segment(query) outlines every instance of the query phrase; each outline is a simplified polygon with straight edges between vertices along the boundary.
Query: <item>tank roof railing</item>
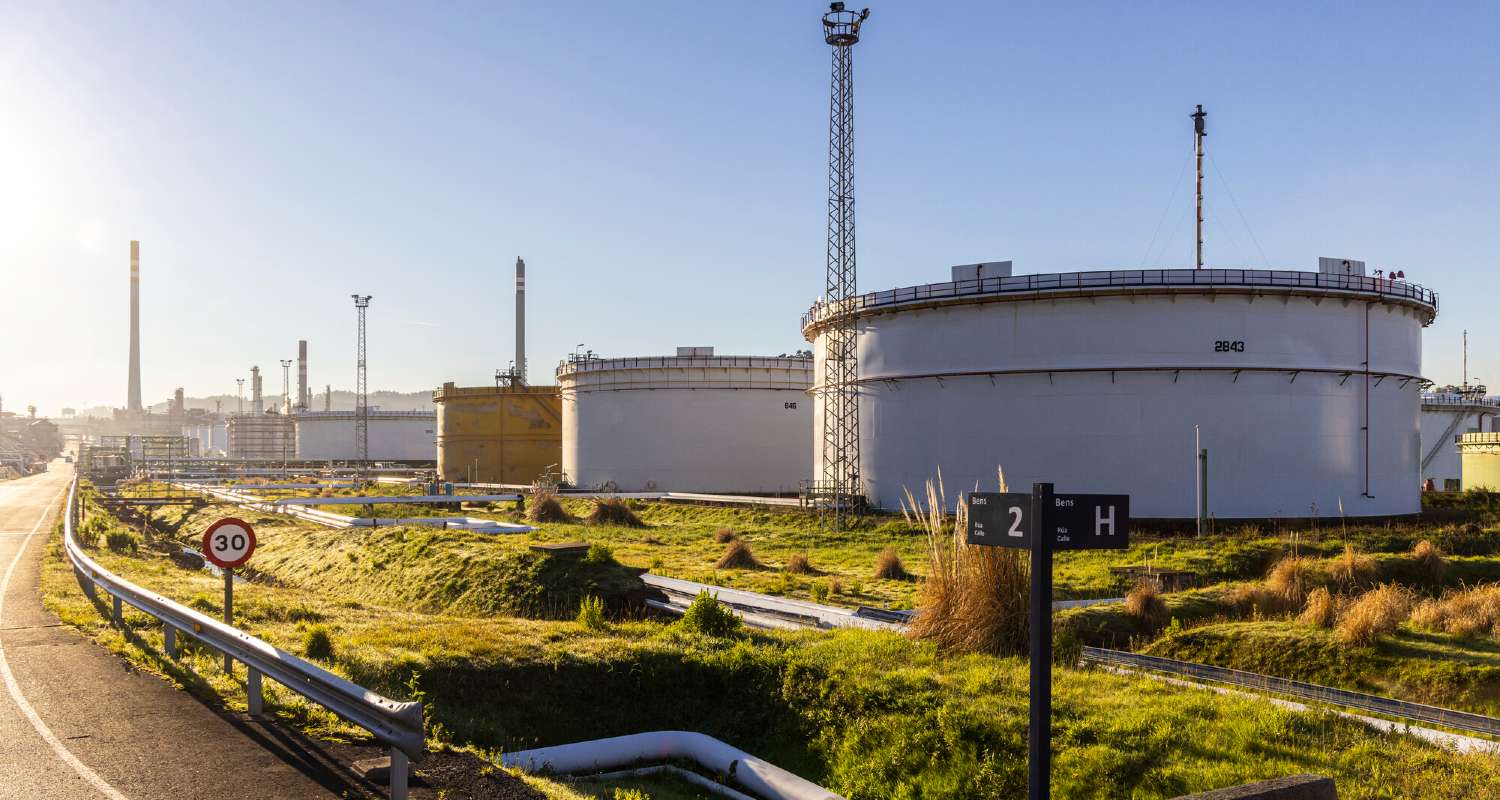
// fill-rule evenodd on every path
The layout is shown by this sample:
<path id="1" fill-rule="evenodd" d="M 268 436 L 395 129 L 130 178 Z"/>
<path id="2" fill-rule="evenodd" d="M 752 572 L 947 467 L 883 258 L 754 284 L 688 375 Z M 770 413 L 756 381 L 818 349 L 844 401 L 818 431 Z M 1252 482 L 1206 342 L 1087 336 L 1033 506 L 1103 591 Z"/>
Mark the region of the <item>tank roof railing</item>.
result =
<path id="1" fill-rule="evenodd" d="M 1500 445 L 1500 432 L 1472 432 L 1468 433 L 1458 434 L 1455 438 L 1456 443 L 1460 445 Z"/>
<path id="2" fill-rule="evenodd" d="M 393 417 L 416 417 L 435 418 L 436 411 L 406 410 L 380 410 L 372 408 L 368 412 L 368 417 L 372 418 Z M 316 411 L 304 411 L 296 412 L 292 418 L 329 418 L 352 417 L 357 415 L 357 410 L 353 409 L 346 410 Z"/>
<path id="3" fill-rule="evenodd" d="M 829 318 L 839 312 L 856 313 L 864 309 L 899 305 L 916 302 L 973 296 L 1090 289 L 1204 287 L 1262 287 L 1354 292 L 1404 300 L 1431 307 L 1435 317 L 1438 301 L 1436 292 L 1416 284 L 1388 278 L 1288 270 L 1245 269 L 1139 269 L 1036 274 L 933 283 L 864 294 L 847 300 L 839 308 L 821 300 L 802 316 L 802 329 Z"/>
<path id="4" fill-rule="evenodd" d="M 704 368 L 714 369 L 737 368 L 798 370 L 812 370 L 812 361 L 811 357 L 771 356 L 659 356 L 657 357 L 597 358 L 585 360 L 565 360 L 560 362 L 555 372 L 558 377 L 579 373 L 624 370 Z"/>
<path id="5" fill-rule="evenodd" d="M 1500 409 L 1500 398 L 1469 396 L 1458 394 L 1436 393 L 1424 393 L 1421 397 L 1421 403 L 1431 405 L 1443 405 L 1459 407 L 1468 406 L 1484 407 Z"/>

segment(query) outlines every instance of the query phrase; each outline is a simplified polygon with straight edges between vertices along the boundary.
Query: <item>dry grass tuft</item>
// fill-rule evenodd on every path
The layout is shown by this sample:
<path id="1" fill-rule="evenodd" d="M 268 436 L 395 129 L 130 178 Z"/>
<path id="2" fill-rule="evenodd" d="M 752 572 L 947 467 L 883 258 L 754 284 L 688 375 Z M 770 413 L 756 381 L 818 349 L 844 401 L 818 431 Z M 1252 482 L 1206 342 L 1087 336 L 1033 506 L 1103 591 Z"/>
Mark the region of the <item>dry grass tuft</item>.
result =
<path id="1" fill-rule="evenodd" d="M 902 508 L 908 523 L 924 529 L 928 543 L 928 574 L 922 586 L 917 613 L 908 629 L 912 637 L 932 641 L 947 652 L 978 652 L 1008 655 L 1024 653 L 1027 645 L 1027 623 L 1029 567 L 1021 551 L 1007 548 L 972 546 L 965 542 L 968 524 L 966 505 L 958 503 L 952 531 L 947 531 L 946 504 L 939 473 L 938 483 L 927 482 L 925 509 L 908 493 Z"/>
<path id="2" fill-rule="evenodd" d="M 912 577 L 906 569 L 897 552 L 893 547 L 887 547 L 877 555 L 875 564 L 874 577 L 879 579 L 906 580 Z"/>
<path id="3" fill-rule="evenodd" d="M 798 553 L 789 557 L 786 564 L 783 568 L 785 572 L 795 574 L 810 575 L 818 573 L 812 566 L 808 557 L 806 554 Z"/>
<path id="4" fill-rule="evenodd" d="M 622 498 L 602 498 L 596 500 L 594 508 L 585 520 L 585 524 L 596 525 L 606 525 L 639 528 L 647 527 Z"/>
<path id="5" fill-rule="evenodd" d="M 1373 585 L 1378 574 L 1374 559 L 1367 555 L 1356 553 L 1352 545 L 1346 545 L 1344 552 L 1339 558 L 1333 560 L 1328 569 L 1329 576 L 1336 585 L 1346 591 L 1363 590 Z"/>
<path id="6" fill-rule="evenodd" d="M 730 541 L 726 549 L 714 566 L 718 569 L 762 569 L 763 565 L 755 558 L 749 546 L 742 540 L 735 538 Z"/>
<path id="7" fill-rule="evenodd" d="M 1446 593 L 1441 599 L 1424 601 L 1413 611 L 1411 619 L 1415 625 L 1430 630 L 1443 632 L 1459 636 L 1473 636 L 1487 633 L 1500 639 L 1500 583 L 1488 583 L 1470 589 Z"/>
<path id="8" fill-rule="evenodd" d="M 1411 552 L 1411 557 L 1427 575 L 1433 585 L 1440 585 L 1447 568 L 1447 562 L 1439 548 L 1426 539 L 1422 539 L 1414 546 Z"/>
<path id="9" fill-rule="evenodd" d="M 713 535 L 716 542 L 721 544 L 725 544 L 737 538 L 737 533 L 728 527 L 718 529 Z"/>
<path id="10" fill-rule="evenodd" d="M 1290 556 L 1277 562 L 1268 573 L 1265 583 L 1265 588 L 1283 598 L 1289 610 L 1300 609 L 1305 602 L 1309 593 L 1323 582 L 1323 576 L 1312 559 L 1304 557 Z"/>
<path id="11" fill-rule="evenodd" d="M 529 503 L 526 510 L 526 517 L 528 521 L 541 523 L 563 523 L 572 522 L 573 518 L 562 505 L 555 488 L 544 486 L 534 486 Z"/>
<path id="12" fill-rule="evenodd" d="M 1286 595 L 1260 584 L 1247 584 L 1236 587 L 1225 595 L 1225 599 L 1234 609 L 1237 616 L 1246 617 L 1271 617 L 1284 615 L 1297 610 L 1298 606 L 1287 599 Z"/>
<path id="13" fill-rule="evenodd" d="M 1415 597 L 1410 590 L 1396 584 L 1384 584 L 1353 600 L 1339 616 L 1335 629 L 1335 637 L 1343 644 L 1353 646 L 1368 646 L 1373 644 L 1382 636 L 1394 633 L 1411 612 Z"/>
<path id="14" fill-rule="evenodd" d="M 1302 623 L 1325 629 L 1332 629 L 1337 620 L 1340 605 L 1339 597 L 1331 593 L 1327 588 L 1319 587 L 1309 594 L 1306 605 L 1297 620 Z"/>
<path id="15" fill-rule="evenodd" d="M 1153 629 L 1158 628 L 1166 624 L 1170 615 L 1167 607 L 1156 584 L 1148 580 L 1141 580 L 1126 594 L 1124 606 L 1127 614 L 1142 620 Z"/>

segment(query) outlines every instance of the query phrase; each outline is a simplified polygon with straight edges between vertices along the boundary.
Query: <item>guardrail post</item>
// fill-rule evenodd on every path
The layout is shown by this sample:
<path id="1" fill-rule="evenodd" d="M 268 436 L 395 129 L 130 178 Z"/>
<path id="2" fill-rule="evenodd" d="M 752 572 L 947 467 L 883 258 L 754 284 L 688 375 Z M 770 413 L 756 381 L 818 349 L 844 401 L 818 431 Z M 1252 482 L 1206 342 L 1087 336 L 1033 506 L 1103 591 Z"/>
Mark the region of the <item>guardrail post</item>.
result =
<path id="1" fill-rule="evenodd" d="M 389 787 L 391 800 L 408 800 L 408 783 L 409 763 L 407 755 L 398 748 L 392 747 L 390 753 Z"/>
<path id="2" fill-rule="evenodd" d="M 164 642 L 164 651 L 171 660 L 177 660 L 178 653 L 175 628 L 168 624 L 164 624 L 163 632 Z"/>
<path id="3" fill-rule="evenodd" d="M 112 597 L 112 620 L 115 625 L 123 629 L 124 625 L 123 618 L 122 600 L 117 594 Z"/>
<path id="4" fill-rule="evenodd" d="M 250 666 L 247 671 L 247 686 L 248 708 L 249 714 L 253 717 L 261 716 L 263 708 L 263 699 L 261 675 L 260 671 Z"/>

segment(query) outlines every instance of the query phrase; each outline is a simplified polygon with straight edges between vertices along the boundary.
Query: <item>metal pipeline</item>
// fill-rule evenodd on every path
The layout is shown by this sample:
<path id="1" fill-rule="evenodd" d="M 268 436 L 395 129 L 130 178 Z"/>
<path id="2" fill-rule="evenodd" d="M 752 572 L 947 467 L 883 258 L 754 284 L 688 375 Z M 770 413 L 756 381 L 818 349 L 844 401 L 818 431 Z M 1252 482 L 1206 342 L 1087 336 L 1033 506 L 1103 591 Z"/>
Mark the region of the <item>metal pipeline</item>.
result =
<path id="1" fill-rule="evenodd" d="M 726 775 L 742 787 L 768 800 L 845 800 L 840 796 L 787 771 L 705 734 L 686 731 L 656 731 L 535 749 L 503 754 L 503 766 L 520 768 L 533 772 L 546 769 L 565 774 L 595 772 L 643 764 L 657 764 L 676 759 L 689 760 L 712 773 Z"/>

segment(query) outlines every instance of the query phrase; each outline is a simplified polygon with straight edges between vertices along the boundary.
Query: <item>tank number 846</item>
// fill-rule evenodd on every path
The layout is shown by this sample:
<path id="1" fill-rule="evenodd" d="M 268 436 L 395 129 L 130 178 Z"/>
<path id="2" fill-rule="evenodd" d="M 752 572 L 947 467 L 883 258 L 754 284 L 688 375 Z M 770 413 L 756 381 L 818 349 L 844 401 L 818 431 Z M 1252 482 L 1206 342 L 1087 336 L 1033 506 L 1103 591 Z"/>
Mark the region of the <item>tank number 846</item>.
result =
<path id="1" fill-rule="evenodd" d="M 1245 352 L 1245 342 L 1241 340 L 1217 340 L 1215 343 L 1215 352 Z"/>

